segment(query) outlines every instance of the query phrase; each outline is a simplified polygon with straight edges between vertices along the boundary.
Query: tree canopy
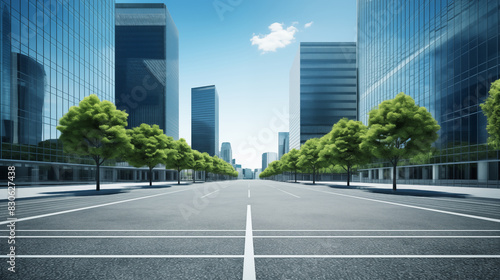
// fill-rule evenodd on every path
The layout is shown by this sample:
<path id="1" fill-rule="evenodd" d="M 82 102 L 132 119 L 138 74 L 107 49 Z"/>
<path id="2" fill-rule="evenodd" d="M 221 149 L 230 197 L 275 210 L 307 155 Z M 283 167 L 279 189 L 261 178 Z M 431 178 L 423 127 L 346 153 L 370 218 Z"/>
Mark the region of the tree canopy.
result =
<path id="1" fill-rule="evenodd" d="M 356 165 L 363 164 L 369 161 L 370 157 L 369 153 L 361 149 L 361 145 L 363 138 L 367 131 L 367 127 L 359 121 L 349 120 L 347 118 L 343 118 L 333 125 L 331 132 L 327 134 L 322 139 L 324 142 L 324 148 L 320 153 L 320 158 L 324 161 L 332 164 L 341 166 L 347 173 L 347 185 L 350 186 L 350 177 L 351 169 Z"/>
<path id="2" fill-rule="evenodd" d="M 321 142 L 319 138 L 311 138 L 305 142 L 302 146 L 300 150 L 300 155 L 298 163 L 299 167 L 304 171 L 310 171 L 313 175 L 313 184 L 315 184 L 316 178 L 316 173 L 318 168 L 322 167 L 323 162 L 320 157 L 320 153 L 322 149 Z"/>
<path id="3" fill-rule="evenodd" d="M 130 138 L 126 131 L 128 113 L 116 109 L 115 105 L 109 101 L 100 101 L 97 95 L 93 94 L 84 98 L 79 104 L 79 106 L 72 106 L 69 110 L 59 121 L 57 128 L 61 133 L 59 139 L 63 144 L 63 150 L 67 153 L 71 153 L 83 156 L 89 156 L 96 162 L 96 190 L 100 190 L 100 166 L 105 160 L 115 158 L 121 155 L 123 150 L 131 150 Z"/>
<path id="4" fill-rule="evenodd" d="M 500 149 L 500 79 L 492 83 L 489 93 L 489 95 L 485 102 L 481 106 L 482 110 L 484 114 L 487 118 L 487 126 L 486 128 L 489 134 L 488 143 L 492 148 L 497 150 Z"/>
<path id="5" fill-rule="evenodd" d="M 166 162 L 167 158 L 168 149 L 172 147 L 173 138 L 164 134 L 162 129 L 160 129 L 158 125 L 151 126 L 144 123 L 137 127 L 127 130 L 127 134 L 131 140 L 132 148 L 124 153 L 124 159 L 128 161 L 132 166 L 137 167 L 147 166 L 149 169 L 149 184 L 152 185 L 152 169 L 159 164 Z"/>
<path id="6" fill-rule="evenodd" d="M 178 184 L 180 184 L 180 172 L 185 169 L 189 169 L 193 167 L 194 163 L 194 158 L 193 153 L 191 148 L 183 138 L 173 142 L 172 149 L 168 150 L 167 159 L 165 163 L 167 168 L 175 169 L 178 173 Z"/>
<path id="7" fill-rule="evenodd" d="M 389 160 L 393 166 L 393 190 L 396 190 L 396 170 L 398 162 L 402 159 L 407 159 L 418 154 L 428 152 L 431 148 L 432 143 L 436 141 L 438 137 L 437 131 L 441 128 L 425 107 L 421 107 L 415 104 L 414 99 L 403 93 L 399 93 L 394 99 L 383 101 L 377 108 L 370 111 L 368 130 L 364 137 L 361 148 L 369 151 L 376 157 Z"/>

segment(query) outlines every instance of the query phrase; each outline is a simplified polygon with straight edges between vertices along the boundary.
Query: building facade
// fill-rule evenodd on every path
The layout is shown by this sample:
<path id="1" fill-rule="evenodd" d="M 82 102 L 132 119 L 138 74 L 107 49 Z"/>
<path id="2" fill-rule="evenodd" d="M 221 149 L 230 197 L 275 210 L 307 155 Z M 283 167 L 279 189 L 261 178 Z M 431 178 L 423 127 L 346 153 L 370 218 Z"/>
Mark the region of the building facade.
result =
<path id="1" fill-rule="evenodd" d="M 280 160 L 283 155 L 289 152 L 289 132 L 279 132 L 278 135 L 278 160 Z"/>
<path id="2" fill-rule="evenodd" d="M 56 128 L 59 120 L 72 106 L 77 106 L 83 98 L 95 93 L 102 100 L 108 100 L 115 103 L 115 2 L 110 0 L 96 1 L 16 1 L 0 0 L 0 138 L 2 142 L 0 149 L 0 169 L 7 170 L 7 166 L 14 165 L 16 169 L 16 181 L 25 184 L 83 182 L 95 182 L 95 163 L 90 158 L 64 153 L 59 139 L 60 133 Z M 147 169 L 137 169 L 109 159 L 101 168 L 101 181 L 138 181 L 147 179 Z M 154 179 L 172 179 L 164 169 L 154 171 Z M 0 172 L 1 176 L 6 176 L 7 172 Z"/>
<path id="3" fill-rule="evenodd" d="M 192 148 L 201 152 L 206 152 L 212 156 L 219 154 L 219 100 L 218 93 L 214 85 L 199 87 L 191 89 L 191 146 Z"/>
<path id="4" fill-rule="evenodd" d="M 116 88 L 115 97 L 117 108 L 125 111 L 129 114 L 128 121 L 128 128 L 136 127 L 144 123 L 151 125 L 158 124 L 165 134 L 177 140 L 179 136 L 179 73 L 178 32 L 174 22 L 166 6 L 160 3 L 154 4 L 148 3 L 134 4 L 116 4 L 116 26 L 115 35 L 116 69 L 115 73 L 116 81 Z"/>
<path id="5" fill-rule="evenodd" d="M 221 151 L 220 155 L 223 160 L 230 164 L 232 164 L 232 153 L 231 144 L 228 142 L 223 142 L 221 145 Z"/>
<path id="6" fill-rule="evenodd" d="M 273 152 L 267 152 L 262 154 L 262 171 L 264 171 L 271 162 L 278 160 L 278 156 L 277 153 Z"/>
<path id="7" fill-rule="evenodd" d="M 342 118 L 357 119 L 357 81 L 356 58 L 356 42 L 325 42 L 321 43 L 309 42 L 301 42 L 298 53 L 290 70 L 289 89 L 290 122 L 289 127 L 289 142 L 290 148 L 299 149 L 301 145 L 310 138 L 321 137 L 331 131 L 333 125 Z"/>
<path id="8" fill-rule="evenodd" d="M 458 185 L 487 185 L 498 186 L 500 172 L 498 151 L 491 150 L 486 143 L 488 135 L 486 129 L 486 119 L 479 106 L 487 97 L 490 85 L 494 81 L 500 78 L 499 57 L 500 38 L 499 33 L 499 1 L 449 1 L 445 0 L 431 1 L 407 1 L 385 0 L 380 1 L 358 0 L 358 56 L 359 80 L 359 119 L 367 125 L 369 111 L 384 100 L 393 98 L 401 91 L 413 97 L 418 105 L 426 107 L 440 125 L 439 138 L 434 145 L 435 151 L 428 162 L 398 167 L 398 178 L 417 182 Z M 383 168 L 367 170 L 361 174 L 365 180 L 390 180 L 391 173 L 385 164 Z"/>

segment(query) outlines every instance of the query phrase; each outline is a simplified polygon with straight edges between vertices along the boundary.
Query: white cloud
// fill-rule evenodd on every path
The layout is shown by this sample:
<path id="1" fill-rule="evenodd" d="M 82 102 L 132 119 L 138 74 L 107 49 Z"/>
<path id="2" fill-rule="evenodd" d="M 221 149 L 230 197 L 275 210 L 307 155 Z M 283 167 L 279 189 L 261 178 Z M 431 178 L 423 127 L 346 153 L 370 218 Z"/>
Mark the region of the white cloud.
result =
<path id="1" fill-rule="evenodd" d="M 313 21 L 310 22 L 305 24 L 304 27 L 307 28 L 311 27 L 313 23 Z"/>
<path id="2" fill-rule="evenodd" d="M 292 43 L 295 38 L 294 35 L 298 30 L 295 26 L 290 26 L 284 30 L 282 23 L 276 23 L 271 24 L 268 28 L 272 31 L 266 35 L 254 35 L 251 39 L 252 45 L 257 45 L 259 50 L 263 50 L 263 53 L 270 52 L 275 52 L 279 48 L 283 48 Z"/>

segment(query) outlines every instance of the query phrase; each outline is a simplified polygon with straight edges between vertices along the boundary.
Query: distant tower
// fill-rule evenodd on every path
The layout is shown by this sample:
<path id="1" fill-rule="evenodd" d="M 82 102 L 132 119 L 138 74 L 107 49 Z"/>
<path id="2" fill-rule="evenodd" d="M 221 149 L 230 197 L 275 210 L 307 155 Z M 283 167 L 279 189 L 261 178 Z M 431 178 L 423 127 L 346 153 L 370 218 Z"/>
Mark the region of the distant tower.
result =
<path id="1" fill-rule="evenodd" d="M 217 91 L 214 85 L 199 87 L 191 89 L 191 118 L 191 134 L 192 148 L 201 152 L 206 152 L 212 156 L 219 154 L 219 99 Z"/>
<path id="2" fill-rule="evenodd" d="M 221 146 L 221 158 L 225 161 L 230 164 L 232 163 L 232 153 L 231 144 L 228 142 L 223 142 Z"/>
<path id="3" fill-rule="evenodd" d="M 283 155 L 289 152 L 289 132 L 279 132 L 278 137 L 278 160 L 280 160 Z"/>

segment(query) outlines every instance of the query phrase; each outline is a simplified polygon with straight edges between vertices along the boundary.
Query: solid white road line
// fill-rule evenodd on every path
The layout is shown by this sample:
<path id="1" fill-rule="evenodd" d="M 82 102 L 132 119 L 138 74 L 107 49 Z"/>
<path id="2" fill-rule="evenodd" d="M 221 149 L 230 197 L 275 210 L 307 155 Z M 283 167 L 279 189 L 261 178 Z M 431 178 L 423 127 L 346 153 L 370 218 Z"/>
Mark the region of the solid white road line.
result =
<path id="1" fill-rule="evenodd" d="M 293 196 L 297 198 L 301 198 L 300 197 L 296 195 L 280 189 L 276 187 L 272 187 L 274 188 L 289 195 Z"/>
<path id="2" fill-rule="evenodd" d="M 57 212 L 40 215 L 17 219 L 15 222 L 19 222 L 29 220 L 47 217 L 79 211 L 91 209 L 101 207 L 113 205 L 128 202 L 150 198 L 165 195 L 181 192 L 191 190 L 189 189 L 184 189 L 186 190 L 181 190 L 158 194 L 146 196 L 135 198 L 118 201 L 107 203 L 101 204 L 85 207 L 74 209 Z M 0 222 L 0 225 L 7 224 L 11 222 L 9 221 L 2 221 L 4 222 Z"/>
<path id="3" fill-rule="evenodd" d="M 215 239 L 220 238 L 224 239 L 237 238 L 245 238 L 245 236 L 209 236 L 211 235 L 205 236 L 108 236 L 110 235 L 104 236 L 55 236 L 45 235 L 43 236 L 16 236 L 16 238 L 23 238 L 27 239 L 36 238 L 54 239 L 58 238 L 65 239 L 87 239 L 110 238 L 118 238 L 143 239 L 141 238 L 149 239 L 153 238 L 164 239 L 172 238 L 173 239 L 191 239 L 189 238 L 198 239 L 210 239 L 214 238 Z M 0 236 L 0 238 L 9 238 L 9 236 Z"/>
<path id="4" fill-rule="evenodd" d="M 364 258 L 368 259 L 375 258 L 373 259 L 384 258 L 392 259 L 401 258 L 427 258 L 458 259 L 456 258 L 469 259 L 481 258 L 483 259 L 500 258 L 500 255 L 255 255 L 254 258 L 322 258 L 351 259 Z M 241 255 L 16 255 L 16 258 L 85 258 L 89 259 L 96 258 L 132 258 L 136 259 L 145 258 L 245 258 Z M 0 255 L 0 258 L 9 258 L 9 255 Z"/>
<path id="5" fill-rule="evenodd" d="M 110 229 L 112 230 L 104 229 L 85 230 L 83 229 L 61 229 L 53 230 L 55 229 L 45 230 L 21 230 L 23 229 L 17 230 L 16 228 L 16 232 L 24 231 L 25 232 L 243 232 L 246 230 L 154 230 L 156 229 L 148 230 L 136 230 L 114 229 Z M 0 230 L 1 231 L 11 231 L 9 230 Z"/>
<path id="6" fill-rule="evenodd" d="M 44 230 L 46 229 L 35 230 L 31 229 L 31 230 L 16 229 L 16 232 L 243 232 L 246 230 L 154 230 L 156 229 L 148 230 L 137 230 L 115 229 L 87 229 L 89 230 L 81 229 L 54 229 Z M 396 230 L 384 230 L 380 229 L 372 230 L 354 230 L 349 230 L 252 230 L 255 232 L 500 232 L 500 230 L 479 230 L 475 229 L 467 230 L 454 229 L 448 230 L 431 229 L 431 230 L 420 229 L 410 230 L 412 229 Z M 0 230 L 0 232 L 7 232 L 11 230 Z"/>
<path id="7" fill-rule="evenodd" d="M 16 258 L 135 258 L 192 258 L 243 258 L 243 255 L 16 255 Z M 0 258 L 9 258 L 9 255 L 0 255 Z"/>
<path id="8" fill-rule="evenodd" d="M 220 191 L 220 189 L 216 189 L 218 190 L 209 193 L 201 197 L 202 198 L 204 198 L 210 195 L 219 191 Z"/>
<path id="9" fill-rule="evenodd" d="M 351 259 L 356 258 L 388 258 L 392 259 L 399 258 L 500 258 L 500 255 L 255 255 L 255 258 L 334 258 L 338 259 L 349 258 Z"/>
<path id="10" fill-rule="evenodd" d="M 475 230 L 477 229 L 469 230 L 454 230 L 456 229 L 448 230 L 442 230 L 436 229 L 428 230 L 420 229 L 412 230 L 408 229 L 402 230 L 384 230 L 380 229 L 372 230 L 366 230 L 360 229 L 362 230 L 252 230 L 255 232 L 500 232 L 500 230 Z M 7 231 L 9 230 L 4 230 Z"/>
<path id="11" fill-rule="evenodd" d="M 320 235 L 312 236 L 305 236 L 296 235 L 292 236 L 253 236 L 253 238 L 282 239 L 359 239 L 430 239 L 451 239 L 455 238 L 468 239 L 495 239 L 500 238 L 500 236 L 427 236 L 363 236 L 331 236 L 333 235 L 325 236 Z M 58 239 L 56 238 L 65 239 L 100 239 L 98 238 L 107 239 L 156 239 L 154 238 L 163 239 L 221 239 L 242 238 L 246 238 L 246 236 L 111 236 L 107 235 L 99 236 L 56 236 L 44 235 L 42 236 L 16 236 L 16 238 L 35 239 Z M 9 236 L 0 236 L 0 238 L 9 238 Z"/>
<path id="12" fill-rule="evenodd" d="M 246 229 L 245 238 L 244 262 L 243 273 L 243 280 L 255 280 L 256 278 L 255 268 L 254 251 L 253 241 L 252 222 L 251 209 L 251 205 L 247 205 Z"/>
<path id="13" fill-rule="evenodd" d="M 335 192 L 330 192 L 300 187 L 296 186 L 291 186 L 297 188 L 306 189 L 312 191 L 320 192 L 329 194 L 334 195 L 347 197 L 364 200 L 375 202 L 388 204 L 392 205 L 405 207 L 423 210 L 430 211 L 458 216 L 471 218 L 476 219 L 489 221 L 493 222 L 500 223 L 500 219 L 497 219 L 479 216 L 460 213 L 435 209 L 417 206 L 405 204 L 386 201 L 381 200 L 355 196 L 337 193 Z"/>
<path id="14" fill-rule="evenodd" d="M 493 239 L 500 238 L 500 236 L 375 236 L 323 236 L 319 235 L 317 236 L 254 236 L 254 238 L 270 238 L 274 239 L 287 238 L 295 238 L 299 239 L 303 238 L 306 239 L 313 238 L 344 239 L 398 239 L 402 238 L 413 239 L 422 239 L 429 238 L 442 239 L 463 238 L 468 239 L 466 238 L 477 239 Z"/>

